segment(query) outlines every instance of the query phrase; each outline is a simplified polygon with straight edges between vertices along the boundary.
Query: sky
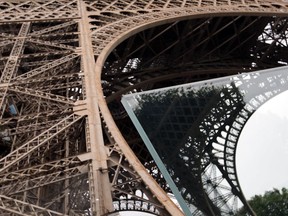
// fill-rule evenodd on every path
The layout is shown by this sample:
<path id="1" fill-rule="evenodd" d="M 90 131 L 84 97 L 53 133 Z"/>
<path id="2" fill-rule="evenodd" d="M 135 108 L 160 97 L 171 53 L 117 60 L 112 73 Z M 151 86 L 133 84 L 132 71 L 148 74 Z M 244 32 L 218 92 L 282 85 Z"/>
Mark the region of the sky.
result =
<path id="1" fill-rule="evenodd" d="M 264 192 L 276 188 L 288 187 L 288 174 L 287 170 L 288 160 L 288 91 L 287 91 L 271 99 L 263 105 L 254 113 L 245 126 L 240 136 L 236 156 L 236 164 L 239 181 L 244 194 L 248 199 L 255 194 L 264 194 Z"/>
<path id="2" fill-rule="evenodd" d="M 264 103 L 251 117 L 245 126 L 240 136 L 236 156 L 236 163 L 238 177 L 241 187 L 246 199 L 248 199 L 257 194 L 263 194 L 267 191 L 276 188 L 288 187 L 288 174 L 287 170 L 288 160 L 288 91 L 286 91 Z M 135 212 L 122 212 L 120 216 L 148 216 L 151 214 Z"/>

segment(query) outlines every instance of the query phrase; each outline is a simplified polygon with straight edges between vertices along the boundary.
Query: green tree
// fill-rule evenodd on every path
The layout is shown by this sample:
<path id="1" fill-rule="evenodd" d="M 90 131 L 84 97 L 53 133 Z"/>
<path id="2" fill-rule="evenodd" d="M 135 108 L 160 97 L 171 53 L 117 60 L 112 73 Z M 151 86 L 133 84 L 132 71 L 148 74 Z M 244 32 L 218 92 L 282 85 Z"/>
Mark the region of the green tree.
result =
<path id="1" fill-rule="evenodd" d="M 288 191 L 286 188 L 282 188 L 281 191 L 277 189 L 273 189 L 272 191 L 268 191 L 263 195 L 256 195 L 249 200 L 248 202 L 256 214 L 258 216 L 287 216 L 288 214 Z M 240 210 L 237 214 L 237 216 L 242 216 L 246 215 L 245 211 L 244 209 L 240 209 Z"/>

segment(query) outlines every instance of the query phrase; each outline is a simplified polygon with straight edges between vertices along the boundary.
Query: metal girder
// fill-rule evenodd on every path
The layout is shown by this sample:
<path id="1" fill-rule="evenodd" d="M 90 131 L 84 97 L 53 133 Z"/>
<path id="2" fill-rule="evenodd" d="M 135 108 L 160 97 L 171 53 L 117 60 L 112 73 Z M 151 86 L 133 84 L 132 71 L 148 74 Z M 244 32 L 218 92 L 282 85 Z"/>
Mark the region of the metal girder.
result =
<path id="1" fill-rule="evenodd" d="M 51 173 L 47 173 L 43 174 L 39 177 L 29 177 L 29 182 L 30 186 L 27 186 L 26 182 L 22 179 L 17 181 L 12 182 L 13 185 L 10 184 L 7 188 L 3 187 L 3 194 L 15 195 L 26 191 L 45 186 L 55 183 L 65 181 L 69 179 L 75 178 L 87 173 L 88 171 L 88 167 L 86 166 L 78 166 L 80 167 L 76 167 L 65 169 L 64 170 Z M 85 170 L 85 173 L 81 172 L 82 169 Z"/>
<path id="2" fill-rule="evenodd" d="M 52 117 L 55 116 L 55 117 L 60 115 L 64 115 L 65 116 L 71 114 L 71 109 L 69 108 L 67 108 L 63 110 L 53 110 L 39 113 L 35 112 L 36 113 L 30 113 L 26 115 L 16 116 L 15 116 L 8 118 L 4 118 L 0 120 L 2 126 L 3 125 L 10 124 L 14 122 L 15 120 L 18 122 L 32 121 L 35 120 L 40 119 L 44 119 L 50 116 Z"/>
<path id="3" fill-rule="evenodd" d="M 131 167 L 125 158 L 125 156 L 118 151 L 119 147 L 115 144 L 109 146 L 110 151 L 109 155 L 110 155 L 108 163 L 109 165 L 109 172 L 112 178 L 111 182 L 111 186 L 113 191 L 113 204 L 119 207 L 116 207 L 117 210 L 125 210 L 121 206 L 125 205 L 131 210 L 140 210 L 146 212 L 163 215 L 167 214 L 163 206 L 157 200 L 153 200 L 151 193 L 146 187 L 140 177 Z"/>
<path id="4" fill-rule="evenodd" d="M 19 56 L 23 53 L 24 49 L 24 43 L 30 27 L 30 23 L 28 22 L 23 24 L 22 24 L 21 28 L 19 32 L 9 57 L 7 61 L 4 69 L 1 75 L 0 82 L 0 83 L 4 84 L 9 83 L 12 77 L 16 75 L 15 73 L 17 70 L 18 63 L 19 59 Z M 8 88 L 7 84 L 6 86 L 5 86 L 1 88 L 0 86 L 0 115 L 2 115 L 4 111 L 3 112 L 4 107 L 3 106 Z"/>
<path id="5" fill-rule="evenodd" d="M 168 85 L 237 73 L 241 64 L 253 71 L 250 60 L 232 59 L 233 55 L 257 37 L 257 31 L 253 36 L 249 32 L 256 24 L 258 28 L 268 22 L 259 16 L 287 16 L 287 4 L 282 1 L 199 0 L 195 1 L 181 0 L 102 0 L 98 1 L 72 0 L 49 0 L 45 1 L 27 0 L 15 1 L 0 1 L 0 72 L 1 76 L 0 93 L 1 104 L 0 133 L 1 175 L 0 173 L 1 214 L 10 214 L 29 215 L 33 214 L 62 215 L 101 215 L 129 209 L 163 215 L 179 215 L 183 214 L 166 193 L 170 191 L 159 170 L 155 173 L 156 166 L 136 133 L 119 102 L 121 95 L 130 91 L 139 91 Z M 284 23 L 280 38 L 268 32 L 263 32 L 262 39 L 253 51 L 260 68 L 272 64 L 271 56 L 275 55 L 274 51 L 280 43 L 285 45 L 285 21 L 280 17 L 275 23 Z M 235 145 L 235 137 L 240 129 L 236 123 L 227 130 L 227 141 L 231 142 L 220 154 L 227 160 L 220 165 L 231 180 L 231 185 L 236 185 L 234 168 L 230 166 Z M 174 67 L 149 67 L 153 64 L 158 66 L 170 58 L 182 62 Z M 222 32 L 233 27 L 235 31 L 222 41 L 218 41 Z M 214 202 L 223 203 L 221 192 L 215 190 Z M 285 47 L 279 53 L 281 61 L 285 60 Z M 248 13 L 259 18 L 242 20 Z M 220 50 L 225 50 L 225 57 L 217 56 Z M 218 179 L 207 171 L 207 178 Z M 83 208 L 72 199 L 72 195 L 82 204 Z M 211 21 L 215 21 L 214 28 L 208 27 Z M 226 19 L 225 14 L 232 16 L 237 13 L 232 19 Z M 194 61 L 195 54 L 203 56 Z M 190 41 L 199 44 L 193 47 Z M 244 120 L 238 117 L 241 126 Z M 192 20 L 183 24 L 181 20 Z M 274 42 L 267 46 L 272 37 Z M 155 28 L 163 23 L 168 25 Z M 147 32 L 137 33 L 147 28 Z M 128 37 L 130 40 L 121 45 Z M 217 20 L 214 16 L 223 17 Z M 64 208 L 58 203 L 64 203 Z M 77 190 L 73 186 L 80 186 Z"/>
<path id="6" fill-rule="evenodd" d="M 62 29 L 71 25 L 76 24 L 78 24 L 74 21 L 68 21 L 70 22 L 65 22 L 58 25 L 57 25 L 43 29 L 38 31 L 34 31 L 34 32 L 29 34 L 29 35 L 33 36 L 40 35 L 38 36 L 42 35 L 41 36 L 44 34 L 50 33 L 56 30 Z"/>
<path id="7" fill-rule="evenodd" d="M 93 86 L 95 81 L 95 74 L 94 67 L 95 61 L 91 44 L 91 39 L 89 36 L 89 20 L 88 15 L 86 12 L 86 5 L 84 2 L 80 2 L 80 11 L 82 18 L 79 24 L 81 34 L 80 39 L 82 48 L 83 59 L 82 57 L 83 68 L 85 76 L 84 80 L 86 88 L 85 89 L 88 115 L 86 127 L 86 134 L 90 134 L 86 138 L 86 146 L 93 156 L 91 164 L 89 166 L 89 171 L 88 176 L 91 207 L 92 215 L 103 215 L 113 211 L 113 203 L 111 189 L 108 172 L 107 161 L 108 156 L 105 149 L 102 133 L 101 119 L 99 113 L 96 90 Z"/>
<path id="8" fill-rule="evenodd" d="M 79 14 L 77 8 L 77 1 L 75 0 L 72 1 L 62 0 L 55 1 L 51 0 L 43 2 L 35 1 L 25 1 L 25 0 L 15 4 L 15 2 L 11 1 L 4 1 L 0 3 L 0 5 L 3 8 L 0 13 L 1 17 L 0 22 L 13 22 L 27 20 L 44 20 L 42 21 L 49 20 L 59 20 L 72 19 L 79 18 Z"/>
<path id="9" fill-rule="evenodd" d="M 86 154 L 79 155 L 60 159 L 55 161 L 47 162 L 34 166 L 29 167 L 24 169 L 16 170 L 9 172 L 8 172 L 1 174 L 1 184 L 18 181 L 20 179 L 29 179 L 30 176 L 34 177 L 41 176 L 41 173 L 46 173 L 44 174 L 56 172 L 60 170 L 64 171 L 67 165 L 70 169 L 71 168 L 77 167 L 81 173 L 87 171 L 86 168 L 83 171 L 82 167 L 85 166 L 90 159 L 91 157 L 90 153 L 86 153 Z"/>
<path id="10" fill-rule="evenodd" d="M 32 123 L 28 125 L 18 126 L 17 129 L 13 128 L 14 129 L 7 129 L 8 134 L 11 136 L 19 134 L 27 133 L 36 131 L 40 131 L 45 130 L 52 126 L 58 122 L 58 120 L 51 120 L 53 121 L 37 122 L 33 124 Z"/>
<path id="11" fill-rule="evenodd" d="M 34 151 L 42 146 L 55 136 L 57 135 L 76 122 L 83 117 L 81 116 L 76 116 L 75 114 L 71 114 L 48 129 L 32 139 L 4 157 L 4 158 L 0 159 L 0 167 L 1 172 L 3 172 L 13 165 L 18 162 L 22 159 L 28 156 Z"/>
<path id="12" fill-rule="evenodd" d="M 59 215 L 63 216 L 63 214 L 58 212 L 47 209 L 36 205 L 32 205 L 31 203 L 23 202 L 23 201 L 12 198 L 2 195 L 0 195 L 0 209 L 4 211 L 4 212 L 8 212 L 14 214 L 24 216 L 28 216 L 32 214 L 37 214 L 35 215 L 43 214 L 51 216 L 55 216 Z"/>
<path id="13" fill-rule="evenodd" d="M 60 103 L 70 104 L 70 105 L 74 104 L 75 101 L 68 99 L 65 97 L 49 93 L 37 90 L 26 88 L 18 86 L 10 86 L 9 89 L 9 91 L 18 92 L 16 93 L 22 94 L 26 94 L 31 96 L 48 100 Z"/>
<path id="14" fill-rule="evenodd" d="M 38 82 L 40 84 L 42 83 L 51 81 L 52 82 L 57 82 L 62 83 L 60 82 L 61 80 L 63 84 L 63 80 L 69 80 L 75 78 L 82 77 L 76 73 L 72 73 L 68 74 L 58 74 L 54 76 L 45 77 L 41 77 L 28 79 L 20 79 L 15 82 L 11 83 L 14 85 L 21 86 L 25 86 L 34 85 L 37 87 Z"/>
<path id="15" fill-rule="evenodd" d="M 21 80 L 30 78 L 38 75 L 44 73 L 44 72 L 54 68 L 71 60 L 79 56 L 79 54 L 73 53 L 72 54 L 65 56 L 52 62 L 46 64 L 40 67 L 30 71 L 22 75 L 15 77 L 15 80 Z"/>
<path id="16" fill-rule="evenodd" d="M 60 48 L 68 50 L 73 50 L 76 48 L 68 45 L 67 45 L 59 43 L 55 43 L 48 41 L 40 40 L 42 39 L 27 38 L 27 41 L 32 42 L 36 44 L 47 46 L 55 47 L 56 48 Z"/>
<path id="17" fill-rule="evenodd" d="M 149 0 L 129 1 L 117 0 L 115 1 L 111 1 L 98 3 L 94 2 L 88 2 L 90 9 L 94 11 L 106 11 L 125 10 L 129 11 L 129 10 L 133 11 L 142 10 L 165 9 L 175 8 L 188 7 L 202 7 L 217 6 L 221 7 L 222 6 L 227 7 L 236 5 L 247 5 L 252 4 L 256 6 L 260 4 L 258 0 L 253 0 L 246 3 L 244 1 L 238 0 L 233 1 L 229 0 L 198 0 L 194 1 L 182 0 L 173 0 L 175 1 L 165 0 L 161 1 L 157 0 Z M 269 1 L 267 5 L 268 7 L 270 2 Z"/>

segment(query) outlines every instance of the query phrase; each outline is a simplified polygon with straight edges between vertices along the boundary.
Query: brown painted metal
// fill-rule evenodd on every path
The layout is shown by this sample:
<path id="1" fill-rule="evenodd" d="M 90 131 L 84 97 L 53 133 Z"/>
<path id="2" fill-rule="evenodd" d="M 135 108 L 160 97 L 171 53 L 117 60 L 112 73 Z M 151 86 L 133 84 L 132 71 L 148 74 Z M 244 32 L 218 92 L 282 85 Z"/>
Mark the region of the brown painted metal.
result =
<path id="1" fill-rule="evenodd" d="M 182 20 L 226 16 L 273 16 L 286 17 L 288 10 L 288 2 L 277 0 L 170 0 L 97 0 L 93 1 L 75 0 L 49 0 L 41 1 L 9 0 L 0 2 L 0 110 L 1 114 L 0 125 L 1 147 L 0 171 L 0 215 L 107 215 L 114 212 L 128 210 L 144 211 L 162 215 L 184 215 L 172 201 L 163 187 L 152 176 L 132 150 L 130 141 L 124 139 L 106 103 L 116 99 L 134 88 L 129 85 L 106 97 L 104 86 L 101 79 L 103 67 L 108 56 L 120 43 L 140 32 L 157 26 Z M 148 76 L 140 83 L 134 83 L 136 88 L 152 83 L 175 78 L 178 74 L 165 74 L 160 78 Z M 216 73 L 216 70 L 208 72 L 204 69 L 201 73 L 206 74 Z M 164 34 L 172 26 L 158 34 Z M 143 72 L 142 77 L 150 73 Z"/>

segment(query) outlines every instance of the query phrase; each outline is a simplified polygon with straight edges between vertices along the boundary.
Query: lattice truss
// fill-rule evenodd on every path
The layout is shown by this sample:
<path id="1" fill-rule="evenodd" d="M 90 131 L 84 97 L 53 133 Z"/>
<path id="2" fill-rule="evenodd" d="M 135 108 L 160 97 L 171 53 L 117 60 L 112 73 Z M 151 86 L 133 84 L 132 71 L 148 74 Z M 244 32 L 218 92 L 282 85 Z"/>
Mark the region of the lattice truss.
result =
<path id="1" fill-rule="evenodd" d="M 161 215 L 182 215 L 181 211 L 173 203 L 167 194 L 169 188 L 124 111 L 119 102 L 121 95 L 133 91 L 139 91 L 181 83 L 217 77 L 244 71 L 279 66 L 287 63 L 287 5 L 284 1 L 236 0 L 104 0 L 87 1 L 79 0 L 67 0 L 19 1 L 0 1 L 0 156 L 0 215 L 102 215 L 116 211 L 131 210 L 145 211 Z"/>

